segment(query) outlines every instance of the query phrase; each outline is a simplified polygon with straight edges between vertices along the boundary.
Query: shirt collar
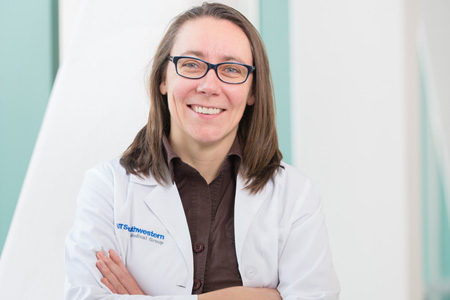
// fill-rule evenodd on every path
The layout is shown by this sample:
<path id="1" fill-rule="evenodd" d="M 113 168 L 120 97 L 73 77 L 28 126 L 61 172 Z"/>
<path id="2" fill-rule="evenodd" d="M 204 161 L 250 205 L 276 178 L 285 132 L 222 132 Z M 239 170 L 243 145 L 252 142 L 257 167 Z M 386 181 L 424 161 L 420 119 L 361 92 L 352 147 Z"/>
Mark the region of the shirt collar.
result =
<path id="1" fill-rule="evenodd" d="M 168 166 L 170 172 L 172 183 L 176 182 L 175 181 L 175 175 L 174 160 L 178 158 L 181 162 L 181 158 L 175 152 L 171 146 L 167 137 L 164 134 L 163 139 L 163 146 L 165 151 L 166 157 L 166 162 Z M 238 137 L 236 135 L 235 139 L 227 155 L 228 160 L 229 159 L 230 163 L 234 164 L 235 175 L 237 176 L 242 158 L 242 154 L 240 145 Z"/>

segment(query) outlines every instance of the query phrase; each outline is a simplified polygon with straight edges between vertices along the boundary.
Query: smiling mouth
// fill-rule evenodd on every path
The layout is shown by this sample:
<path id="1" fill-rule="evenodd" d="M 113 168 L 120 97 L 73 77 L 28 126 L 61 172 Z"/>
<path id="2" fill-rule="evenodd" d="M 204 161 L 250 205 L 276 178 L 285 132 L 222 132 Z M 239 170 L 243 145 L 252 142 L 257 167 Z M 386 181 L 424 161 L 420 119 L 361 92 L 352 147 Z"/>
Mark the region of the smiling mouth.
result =
<path id="1" fill-rule="evenodd" d="M 209 108 L 200 106 L 196 106 L 192 105 L 191 107 L 194 112 L 202 114 L 213 115 L 218 114 L 223 111 L 223 109 L 217 108 Z"/>

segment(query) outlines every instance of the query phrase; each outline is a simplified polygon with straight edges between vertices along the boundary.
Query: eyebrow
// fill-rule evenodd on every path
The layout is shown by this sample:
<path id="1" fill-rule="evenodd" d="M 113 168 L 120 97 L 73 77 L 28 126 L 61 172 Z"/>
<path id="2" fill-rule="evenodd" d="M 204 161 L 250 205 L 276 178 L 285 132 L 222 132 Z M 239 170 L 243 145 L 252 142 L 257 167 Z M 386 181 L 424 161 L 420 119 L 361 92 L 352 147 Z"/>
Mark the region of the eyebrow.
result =
<path id="1" fill-rule="evenodd" d="M 204 59 L 206 55 L 205 56 L 204 52 L 195 50 L 189 50 L 184 52 L 180 55 L 185 56 L 193 56 L 198 57 L 202 59 Z M 246 64 L 245 63 L 243 60 L 233 56 L 223 56 L 221 61 L 237 62 Z"/>

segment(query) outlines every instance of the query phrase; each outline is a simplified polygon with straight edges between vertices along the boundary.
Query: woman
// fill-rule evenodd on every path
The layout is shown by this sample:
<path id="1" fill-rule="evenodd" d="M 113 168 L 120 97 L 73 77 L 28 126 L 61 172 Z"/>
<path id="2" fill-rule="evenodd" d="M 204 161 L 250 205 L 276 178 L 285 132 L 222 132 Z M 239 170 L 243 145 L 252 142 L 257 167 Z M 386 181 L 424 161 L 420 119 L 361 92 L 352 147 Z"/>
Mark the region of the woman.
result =
<path id="1" fill-rule="evenodd" d="M 339 286 L 333 269 L 319 196 L 308 179 L 281 160 L 274 120 L 273 98 L 268 59 L 260 36 L 248 20 L 236 10 L 221 4 L 204 4 L 187 11 L 176 18 L 161 41 L 154 58 L 150 81 L 151 106 L 148 123 L 138 134 L 121 159 L 108 162 L 88 172 L 79 196 L 76 222 L 66 241 L 66 260 L 67 274 L 66 299 L 174 299 L 338 299 Z"/>

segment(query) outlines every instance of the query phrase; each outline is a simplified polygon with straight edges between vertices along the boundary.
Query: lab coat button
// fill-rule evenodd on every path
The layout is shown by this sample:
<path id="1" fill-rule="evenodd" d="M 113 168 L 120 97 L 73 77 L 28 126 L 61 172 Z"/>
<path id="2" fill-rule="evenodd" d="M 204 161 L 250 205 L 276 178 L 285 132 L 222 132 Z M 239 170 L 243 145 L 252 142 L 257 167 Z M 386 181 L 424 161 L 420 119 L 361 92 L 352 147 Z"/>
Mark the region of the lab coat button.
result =
<path id="1" fill-rule="evenodd" d="M 200 242 L 199 242 L 195 244 L 194 247 L 194 252 L 199 253 L 203 251 L 204 249 L 204 244 Z"/>
<path id="2" fill-rule="evenodd" d="M 249 278 L 247 279 L 252 279 L 254 278 L 256 274 L 256 270 L 255 268 L 250 266 L 251 267 L 247 267 L 245 271 L 245 277 Z"/>
<path id="3" fill-rule="evenodd" d="M 198 279 L 194 279 L 193 288 L 194 291 L 198 290 L 201 286 L 201 281 Z"/>

